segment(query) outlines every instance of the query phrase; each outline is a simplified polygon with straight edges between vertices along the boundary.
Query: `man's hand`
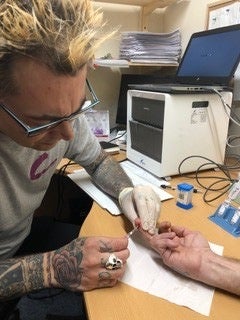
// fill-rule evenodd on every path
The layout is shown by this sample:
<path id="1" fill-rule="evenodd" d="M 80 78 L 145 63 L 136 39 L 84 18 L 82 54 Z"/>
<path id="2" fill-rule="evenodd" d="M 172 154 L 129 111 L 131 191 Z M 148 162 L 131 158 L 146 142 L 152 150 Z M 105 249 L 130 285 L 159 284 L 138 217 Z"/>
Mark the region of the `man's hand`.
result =
<path id="1" fill-rule="evenodd" d="M 129 250 L 127 249 L 128 241 L 126 237 L 119 238 L 99 237 L 89 237 L 87 238 L 80 238 L 76 239 L 67 245 L 50 253 L 51 269 L 51 277 L 49 285 L 47 286 L 62 287 L 72 291 L 86 291 L 102 287 L 112 287 L 121 279 L 125 271 L 126 261 L 129 256 Z M 119 269 L 113 270 L 109 270 L 104 267 L 109 257 L 112 253 L 123 262 L 123 266 Z"/>
<path id="2" fill-rule="evenodd" d="M 140 185 L 131 188 L 127 188 L 123 189 L 119 196 L 119 202 L 124 213 L 127 218 L 136 226 L 141 226 L 143 230 L 147 231 L 151 234 L 155 234 L 156 224 L 159 218 L 160 212 L 160 204 L 161 202 L 159 197 L 150 186 Z"/>
<path id="3" fill-rule="evenodd" d="M 207 240 L 202 236 L 200 232 L 195 231 L 191 231 L 183 227 L 171 226 L 171 232 L 166 232 L 159 234 L 157 234 L 148 239 L 152 248 L 160 254 L 164 263 L 171 268 L 177 271 L 194 279 L 197 279 L 201 265 L 202 257 L 207 254 L 211 254 L 211 250 Z"/>

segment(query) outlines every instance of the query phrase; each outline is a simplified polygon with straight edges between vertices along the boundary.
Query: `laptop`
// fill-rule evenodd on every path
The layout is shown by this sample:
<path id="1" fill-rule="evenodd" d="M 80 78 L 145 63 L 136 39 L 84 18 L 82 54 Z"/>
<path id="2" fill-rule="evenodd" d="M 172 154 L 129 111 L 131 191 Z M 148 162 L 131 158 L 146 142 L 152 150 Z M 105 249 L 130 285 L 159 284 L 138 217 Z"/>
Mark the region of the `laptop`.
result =
<path id="1" fill-rule="evenodd" d="M 178 68 L 176 74 L 173 78 L 173 82 L 166 84 L 157 83 L 139 84 L 133 84 L 129 85 L 129 89 L 133 89 L 171 93 L 186 93 L 201 92 L 228 91 L 232 91 L 232 88 L 230 84 L 240 60 L 240 24 L 224 27 L 194 33 L 191 37 L 185 51 Z"/>

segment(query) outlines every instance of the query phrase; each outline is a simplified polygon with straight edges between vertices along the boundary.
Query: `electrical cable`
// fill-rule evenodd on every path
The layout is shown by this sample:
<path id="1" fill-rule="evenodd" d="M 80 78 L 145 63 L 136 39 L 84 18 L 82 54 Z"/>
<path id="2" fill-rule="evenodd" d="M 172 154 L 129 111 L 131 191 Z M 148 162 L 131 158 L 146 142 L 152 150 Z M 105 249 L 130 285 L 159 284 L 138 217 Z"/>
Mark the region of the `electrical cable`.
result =
<path id="1" fill-rule="evenodd" d="M 234 113 L 234 112 L 229 104 L 227 103 L 226 102 L 223 97 L 219 91 L 215 89 L 210 89 L 218 95 L 221 101 L 224 108 L 225 113 L 227 114 L 228 118 L 238 126 L 240 126 L 240 120 L 236 113 Z M 237 120 L 234 119 L 228 111 L 227 113 L 227 109 L 229 109 L 233 115 Z"/>
<path id="2" fill-rule="evenodd" d="M 236 180 L 231 177 L 230 171 L 240 169 L 240 159 L 239 155 L 233 154 L 228 154 L 228 157 L 232 159 L 236 159 L 236 163 L 229 165 L 223 164 L 219 164 L 205 157 L 198 155 L 193 155 L 186 158 L 182 160 L 178 167 L 178 171 L 179 175 L 186 176 L 190 178 L 196 179 L 197 183 L 205 190 L 203 197 L 204 202 L 209 203 L 216 200 L 229 191 L 232 185 Z M 196 171 L 194 176 L 184 174 L 181 172 L 181 168 L 184 162 L 193 158 L 200 158 L 207 161 L 198 167 Z M 225 112 L 230 120 L 236 124 L 236 125 L 240 126 L 240 119 L 236 113 L 234 113 L 231 107 L 224 99 L 222 95 L 218 90 L 214 89 L 209 90 L 217 94 L 221 101 Z M 200 175 L 200 170 L 204 170 L 204 167 L 208 167 L 209 165 L 213 166 L 213 165 L 223 173 L 225 177 L 208 176 Z M 208 195 L 210 191 L 221 192 L 217 196 L 209 198 L 208 199 Z M 208 179 L 214 179 L 216 180 L 207 186 L 201 181 L 203 181 Z M 240 136 L 234 136 L 231 141 L 229 137 L 227 145 L 230 145 L 230 143 L 237 139 L 240 139 Z M 227 182 L 223 185 L 221 184 Z"/>
<path id="3" fill-rule="evenodd" d="M 239 117 L 234 111 L 228 103 L 224 100 L 223 96 L 219 91 L 215 89 L 212 89 L 210 90 L 217 94 L 221 101 L 225 112 L 228 118 L 234 123 L 238 126 L 240 126 L 240 119 Z M 230 147 L 238 147 L 238 145 L 233 146 L 233 145 L 230 144 L 231 139 L 233 139 L 232 142 L 235 140 L 240 139 L 240 136 L 234 135 L 229 137 L 228 136 L 227 145 Z M 240 146 L 240 143 L 239 144 Z"/>
<path id="4" fill-rule="evenodd" d="M 238 135 L 230 135 L 227 139 L 227 146 L 231 147 L 232 148 L 240 147 L 240 136 Z M 232 144 L 236 141 L 238 141 L 239 139 L 239 143 L 235 144 Z"/>
<path id="5" fill-rule="evenodd" d="M 109 142 L 111 142 L 115 140 L 119 139 L 125 135 L 126 134 L 126 130 L 122 135 L 116 137 L 108 141 Z"/>
<path id="6" fill-rule="evenodd" d="M 67 168 L 72 165 L 76 165 L 76 163 L 71 160 L 70 160 L 60 168 L 57 174 L 57 203 L 55 215 L 55 219 L 56 221 L 60 221 L 61 219 L 61 214 L 63 202 L 64 198 L 63 199 L 64 189 L 64 184 L 63 177 L 65 176 Z"/>
<path id="7" fill-rule="evenodd" d="M 210 203 L 216 200 L 229 191 L 232 185 L 236 180 L 231 177 L 230 171 L 235 170 L 237 165 L 231 166 L 224 164 L 219 164 L 209 158 L 197 155 L 193 155 L 188 157 L 187 157 L 181 161 L 178 167 L 178 171 L 179 175 L 189 177 L 187 178 L 195 179 L 199 186 L 200 186 L 205 190 L 203 193 L 203 199 L 205 203 Z M 207 161 L 200 165 L 192 175 L 192 173 L 188 174 L 182 172 L 182 167 L 185 162 L 193 158 L 199 158 Z M 224 174 L 224 177 L 220 176 L 208 176 L 203 174 L 204 167 L 209 167 L 209 165 L 214 166 L 220 171 Z M 209 195 L 210 192 L 218 192 L 218 196 L 210 197 Z M 208 179 L 215 180 L 208 185 L 202 181 L 207 181 Z M 201 173 L 200 175 L 200 171 L 202 171 Z"/>

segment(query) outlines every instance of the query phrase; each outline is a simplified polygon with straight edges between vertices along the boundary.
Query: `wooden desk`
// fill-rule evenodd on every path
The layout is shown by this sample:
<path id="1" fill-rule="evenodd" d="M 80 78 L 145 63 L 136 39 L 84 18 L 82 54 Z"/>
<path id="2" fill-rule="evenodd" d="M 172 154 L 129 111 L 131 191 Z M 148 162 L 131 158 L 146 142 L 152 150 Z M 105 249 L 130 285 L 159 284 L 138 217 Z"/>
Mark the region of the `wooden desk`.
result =
<path id="1" fill-rule="evenodd" d="M 84 293 L 87 311 L 89 320 L 157 320 L 161 319 L 172 320 L 204 320 L 208 319 L 213 320 L 240 320 L 240 297 L 235 296 L 219 290 L 215 291 L 210 314 L 208 318 L 185 307 L 179 306 L 168 301 L 151 295 L 119 282 L 114 288 L 106 288 Z M 161 220 L 170 220 L 173 224 L 184 225 L 192 229 L 199 230 L 206 236 L 209 241 L 224 246 L 224 255 L 235 257 L 240 259 L 240 238 L 235 238 L 223 230 L 208 219 L 209 215 L 215 212 L 216 208 L 222 199 L 212 205 L 205 204 L 202 199 L 202 193 L 193 194 L 193 208 L 189 210 L 183 210 L 176 206 L 175 199 L 168 200 L 162 203 L 161 216 Z M 105 236 L 120 236 L 124 235 L 131 230 L 131 226 L 123 216 L 112 216 L 107 212 L 94 203 L 92 209 L 84 223 L 81 232 L 82 236 L 100 235 Z M 172 186 L 180 182 L 188 182 L 193 184 L 193 180 L 174 178 L 171 182 Z M 175 196 L 175 190 L 168 191 Z"/>

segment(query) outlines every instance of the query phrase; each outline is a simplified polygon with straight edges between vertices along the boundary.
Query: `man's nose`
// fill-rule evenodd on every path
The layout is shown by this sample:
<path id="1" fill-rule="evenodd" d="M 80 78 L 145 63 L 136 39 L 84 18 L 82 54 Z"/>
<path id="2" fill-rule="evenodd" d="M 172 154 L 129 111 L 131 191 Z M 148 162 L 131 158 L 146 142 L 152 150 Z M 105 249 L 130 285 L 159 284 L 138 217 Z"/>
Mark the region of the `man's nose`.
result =
<path id="1" fill-rule="evenodd" d="M 57 127 L 61 136 L 62 139 L 66 141 L 72 140 L 74 136 L 73 129 L 73 123 L 70 121 L 64 121 L 60 123 Z"/>

